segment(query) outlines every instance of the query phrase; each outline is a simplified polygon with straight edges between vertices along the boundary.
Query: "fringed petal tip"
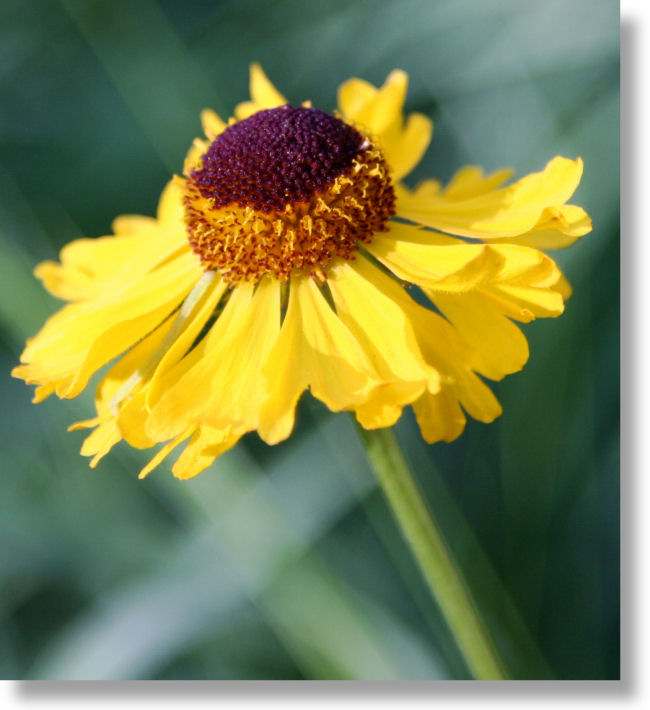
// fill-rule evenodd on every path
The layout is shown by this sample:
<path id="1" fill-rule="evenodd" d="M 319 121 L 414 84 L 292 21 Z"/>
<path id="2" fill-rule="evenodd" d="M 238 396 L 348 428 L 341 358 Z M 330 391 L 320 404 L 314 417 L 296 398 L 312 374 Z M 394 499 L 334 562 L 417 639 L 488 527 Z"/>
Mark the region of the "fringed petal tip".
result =
<path id="1" fill-rule="evenodd" d="M 190 427 L 160 448 L 149 462 L 141 470 L 138 477 L 143 480 L 168 457 L 177 447 L 186 442 L 186 446 L 172 466 L 172 474 L 180 480 L 188 480 L 195 477 L 212 464 L 215 459 L 233 447 L 242 435 L 234 432 L 230 426 L 224 430 L 217 430 L 207 426 L 199 426 L 197 427 Z"/>
<path id="2" fill-rule="evenodd" d="M 250 65 L 250 74 L 249 87 L 251 99 L 240 103 L 235 107 L 234 113 L 237 120 L 243 120 L 249 117 L 258 111 L 284 105 L 288 103 L 287 99 L 276 89 L 263 70 L 259 63 L 255 62 Z"/>
<path id="3" fill-rule="evenodd" d="M 454 235 L 485 240 L 491 243 L 509 243 L 538 248 L 565 248 L 592 229 L 591 217 L 581 208 L 567 203 L 579 185 L 583 171 L 582 158 L 572 160 L 558 156 L 549 161 L 542 171 L 528 175 L 507 186 L 502 186 L 512 172 L 504 169 L 484 177 L 482 170 L 473 166 L 461 169 L 444 190 L 432 189 L 430 181 L 412 190 L 402 188 L 398 194 L 398 215 L 413 222 Z"/>
<path id="4" fill-rule="evenodd" d="M 409 80 L 407 73 L 401 70 L 394 70 L 388 76 L 382 86 L 378 88 L 363 80 L 355 78 L 342 83 L 338 93 L 338 103 L 340 112 L 344 119 L 356 125 L 374 137 L 385 152 L 387 161 L 391 168 L 394 181 L 398 183 L 419 163 L 430 143 L 433 133 L 433 122 L 422 113 L 412 113 L 405 117 L 403 112 Z"/>

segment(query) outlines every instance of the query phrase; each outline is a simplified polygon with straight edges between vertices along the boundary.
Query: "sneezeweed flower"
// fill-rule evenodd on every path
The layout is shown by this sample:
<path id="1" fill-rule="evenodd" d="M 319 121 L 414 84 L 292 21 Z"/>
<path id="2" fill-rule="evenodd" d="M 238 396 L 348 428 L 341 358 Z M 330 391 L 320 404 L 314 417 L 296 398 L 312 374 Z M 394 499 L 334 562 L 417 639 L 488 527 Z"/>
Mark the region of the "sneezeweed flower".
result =
<path id="1" fill-rule="evenodd" d="M 498 380 L 522 368 L 528 357 L 527 341 L 515 323 L 560 315 L 571 289 L 553 260 L 539 249 L 566 247 L 591 230 L 590 217 L 578 206 L 567 204 L 582 178 L 582 161 L 556 157 L 542 170 L 509 184 L 510 169 L 486 175 L 476 166 L 461 168 L 446 187 L 431 179 L 410 190 L 402 181 L 419 162 L 432 137 L 432 121 L 418 113 L 403 117 L 407 75 L 394 70 L 380 89 L 354 78 L 340 86 L 338 111 L 332 116 L 306 104 L 292 106 L 271 84 L 258 65 L 251 66 L 251 101 L 239 104 L 228 124 L 208 109 L 201 116 L 206 139 L 195 139 L 184 164 L 184 177 L 174 177 L 161 196 L 157 217 L 125 216 L 115 219 L 113 236 L 73 241 L 62 250 L 60 263 L 42 262 L 35 271 L 51 294 L 70 302 L 28 344 L 14 375 L 36 385 L 35 402 L 55 393 L 64 399 L 78 395 L 100 368 L 119 357 L 99 382 L 95 417 L 70 428 L 93 428 L 81 449 L 93 466 L 122 438 L 138 449 L 164 444 L 140 474 L 144 476 L 178 446 L 186 444 L 172 470 L 180 479 L 194 476 L 251 430 L 270 445 L 285 440 L 293 429 L 296 404 L 306 388 L 333 411 L 350 410 L 365 429 L 390 427 L 411 404 L 426 442 L 451 441 L 462 433 L 468 415 L 484 423 L 496 419 L 502 409 L 483 378 Z"/>

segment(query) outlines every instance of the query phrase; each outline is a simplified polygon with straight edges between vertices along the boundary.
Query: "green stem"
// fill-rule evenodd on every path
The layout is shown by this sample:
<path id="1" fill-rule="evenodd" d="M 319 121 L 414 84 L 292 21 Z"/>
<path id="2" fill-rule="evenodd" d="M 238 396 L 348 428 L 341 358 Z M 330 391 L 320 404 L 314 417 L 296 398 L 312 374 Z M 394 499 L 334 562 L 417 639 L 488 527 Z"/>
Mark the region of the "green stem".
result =
<path id="1" fill-rule="evenodd" d="M 456 566 L 446 545 L 441 532 L 428 510 L 392 429 L 366 430 L 359 428 L 368 458 L 404 536 L 407 541 L 434 598 L 441 610 L 463 655 L 470 670 L 476 679 L 487 680 L 501 680 L 507 678 L 500 659 L 459 570 Z"/>

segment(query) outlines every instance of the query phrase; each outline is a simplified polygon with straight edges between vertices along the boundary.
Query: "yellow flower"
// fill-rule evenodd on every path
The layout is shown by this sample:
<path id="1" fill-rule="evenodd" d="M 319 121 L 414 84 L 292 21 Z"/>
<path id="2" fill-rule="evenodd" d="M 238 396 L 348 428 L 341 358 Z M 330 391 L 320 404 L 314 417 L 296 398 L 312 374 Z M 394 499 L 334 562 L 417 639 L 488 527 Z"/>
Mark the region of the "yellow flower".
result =
<path id="1" fill-rule="evenodd" d="M 333 411 L 352 410 L 363 427 L 370 429 L 394 425 L 405 405 L 412 405 L 426 441 L 453 440 L 462 433 L 467 415 L 488 423 L 501 413 L 500 405 L 482 378 L 497 380 L 522 368 L 529 354 L 526 339 L 514 322 L 559 315 L 571 290 L 554 261 L 538 249 L 566 247 L 591 230 L 590 218 L 580 207 L 567 204 L 582 177 L 582 161 L 555 157 L 543 170 L 507 185 L 509 169 L 486 175 L 477 167 L 463 167 L 445 188 L 431 179 L 410 190 L 402 181 L 423 156 L 432 136 L 432 121 L 420 114 L 402 115 L 408 80 L 404 71 L 393 71 L 380 89 L 356 78 L 339 87 L 339 110 L 334 117 L 305 104 L 291 107 L 256 64 L 251 67 L 251 100 L 238 105 L 228 125 L 208 109 L 201 116 L 206 139 L 195 139 L 184 166 L 184 177 L 175 177 L 162 193 L 157 217 L 121 216 L 114 223 L 114 236 L 74 241 L 62 250 L 60 263 L 44 262 L 35 271 L 52 294 L 69 301 L 28 344 L 14 375 L 36 385 L 35 402 L 53 393 L 66 398 L 77 396 L 100 368 L 119 357 L 97 386 L 96 417 L 71 428 L 94 427 L 81 449 L 94 466 L 120 439 L 139 449 L 164 444 L 141 473 L 144 477 L 181 443 L 187 443 L 172 470 L 180 479 L 195 476 L 246 433 L 255 430 L 268 445 L 287 439 L 293 429 L 296 403 L 306 388 Z"/>

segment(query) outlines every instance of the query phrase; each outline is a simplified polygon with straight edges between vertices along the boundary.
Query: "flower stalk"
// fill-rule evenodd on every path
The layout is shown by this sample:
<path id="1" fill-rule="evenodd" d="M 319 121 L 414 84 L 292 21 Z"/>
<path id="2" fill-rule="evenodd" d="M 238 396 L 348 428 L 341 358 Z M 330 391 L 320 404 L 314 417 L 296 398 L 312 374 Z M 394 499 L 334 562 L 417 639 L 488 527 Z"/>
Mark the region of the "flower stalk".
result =
<path id="1" fill-rule="evenodd" d="M 482 680 L 505 680 L 507 676 L 500 658 L 459 570 L 454 561 L 435 520 L 429 512 L 392 429 L 365 430 L 359 427 L 360 434 L 371 466 L 378 479 L 390 507 L 433 596 L 441 611 L 474 678 Z"/>

